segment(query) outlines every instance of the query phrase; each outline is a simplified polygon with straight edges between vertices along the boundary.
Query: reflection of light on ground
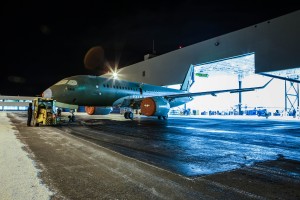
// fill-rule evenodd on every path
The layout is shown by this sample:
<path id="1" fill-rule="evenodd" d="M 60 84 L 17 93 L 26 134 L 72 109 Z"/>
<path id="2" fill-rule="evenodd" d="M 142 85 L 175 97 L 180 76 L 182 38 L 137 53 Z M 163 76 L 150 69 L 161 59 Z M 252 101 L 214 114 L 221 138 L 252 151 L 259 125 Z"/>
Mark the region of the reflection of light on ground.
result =
<path id="1" fill-rule="evenodd" d="M 181 150 L 180 155 L 174 155 L 178 160 L 178 170 L 190 176 L 197 175 L 201 175 L 232 170 L 244 166 L 250 166 L 256 162 L 268 160 L 275 160 L 281 155 L 287 158 L 296 160 L 300 160 L 300 150 L 296 149 L 300 142 L 299 134 L 293 122 L 285 124 L 277 121 L 269 121 L 267 125 L 264 121 L 250 120 L 245 121 L 241 120 L 227 123 L 221 123 L 205 124 L 198 122 L 203 125 L 188 126 L 178 126 L 168 125 L 167 128 L 173 128 L 174 133 L 166 135 L 168 141 L 176 141 L 176 148 Z M 184 135 L 174 134 L 176 129 L 185 133 Z M 284 133 L 288 129 L 292 130 L 291 133 Z"/>
<path id="2" fill-rule="evenodd" d="M 279 125 L 277 126 L 269 127 L 272 128 L 274 130 L 279 129 L 283 129 L 294 128 L 291 126 L 283 125 Z"/>
<path id="3" fill-rule="evenodd" d="M 184 129 L 188 130 L 192 130 L 203 131 L 211 133 L 240 133 L 235 131 L 217 130 L 212 130 L 202 129 L 191 127 L 174 126 L 168 126 L 166 127 L 173 128 Z"/>
<path id="4" fill-rule="evenodd" d="M 231 131 L 219 130 L 210 130 L 207 132 L 216 133 L 239 133 L 235 131 Z"/>
<path id="5" fill-rule="evenodd" d="M 197 128 L 192 127 L 188 127 L 174 126 L 166 126 L 170 128 L 176 128 L 183 129 L 192 130 Z M 197 130 L 199 130 L 198 128 Z"/>

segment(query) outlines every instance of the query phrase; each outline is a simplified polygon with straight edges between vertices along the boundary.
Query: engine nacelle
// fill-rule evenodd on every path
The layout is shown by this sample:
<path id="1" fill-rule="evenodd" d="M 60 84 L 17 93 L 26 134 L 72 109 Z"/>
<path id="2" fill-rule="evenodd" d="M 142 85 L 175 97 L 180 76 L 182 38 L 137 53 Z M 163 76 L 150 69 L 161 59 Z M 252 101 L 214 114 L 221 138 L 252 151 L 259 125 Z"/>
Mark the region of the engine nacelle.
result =
<path id="1" fill-rule="evenodd" d="M 113 110 L 112 107 L 101 107 L 89 106 L 85 106 L 85 110 L 87 114 L 92 115 L 106 115 L 108 114 Z"/>
<path id="2" fill-rule="evenodd" d="M 140 106 L 142 114 L 148 116 L 167 116 L 170 109 L 170 105 L 168 101 L 162 97 L 148 97 L 150 98 L 146 98 L 142 101 Z"/>

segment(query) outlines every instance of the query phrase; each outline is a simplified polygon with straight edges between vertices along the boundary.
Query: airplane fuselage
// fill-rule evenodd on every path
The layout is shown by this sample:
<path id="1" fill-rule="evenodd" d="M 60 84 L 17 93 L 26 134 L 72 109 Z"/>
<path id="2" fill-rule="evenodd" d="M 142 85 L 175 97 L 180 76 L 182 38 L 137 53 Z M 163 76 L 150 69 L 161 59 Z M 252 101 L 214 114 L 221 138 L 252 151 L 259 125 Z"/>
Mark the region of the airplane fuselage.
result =
<path id="1" fill-rule="evenodd" d="M 60 102 L 82 106 L 120 106 L 125 99 L 136 99 L 148 97 L 185 93 L 185 91 L 169 88 L 140 83 L 121 80 L 115 79 L 111 79 L 98 76 L 82 75 L 78 75 L 63 79 L 49 88 L 44 92 L 44 96 L 50 96 Z M 179 98 L 169 100 L 170 107 L 175 107 L 187 103 L 193 99 L 189 97 L 181 97 Z"/>

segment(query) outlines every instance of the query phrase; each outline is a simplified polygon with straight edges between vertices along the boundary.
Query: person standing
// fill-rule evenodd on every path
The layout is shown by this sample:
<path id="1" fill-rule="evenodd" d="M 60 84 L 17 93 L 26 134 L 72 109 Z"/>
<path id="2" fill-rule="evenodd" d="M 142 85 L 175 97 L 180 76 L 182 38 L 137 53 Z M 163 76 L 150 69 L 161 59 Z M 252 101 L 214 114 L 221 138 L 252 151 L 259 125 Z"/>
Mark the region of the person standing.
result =
<path id="1" fill-rule="evenodd" d="M 28 109 L 27 112 L 27 116 L 28 114 L 27 119 L 27 126 L 31 126 L 32 112 L 32 103 L 29 103 Z"/>
<path id="2" fill-rule="evenodd" d="M 296 118 L 296 110 L 294 108 L 292 112 L 293 118 Z"/>

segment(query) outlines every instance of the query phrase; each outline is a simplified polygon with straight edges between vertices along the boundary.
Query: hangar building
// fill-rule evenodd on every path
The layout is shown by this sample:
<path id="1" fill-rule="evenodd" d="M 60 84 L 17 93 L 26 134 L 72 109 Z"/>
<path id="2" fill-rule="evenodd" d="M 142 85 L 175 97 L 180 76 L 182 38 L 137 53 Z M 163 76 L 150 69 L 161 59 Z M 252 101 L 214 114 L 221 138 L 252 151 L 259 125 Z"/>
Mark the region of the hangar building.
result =
<path id="1" fill-rule="evenodd" d="M 281 80 L 281 87 L 275 86 L 272 90 L 274 97 L 267 97 L 274 100 L 276 95 L 280 95 L 284 102 L 282 106 L 286 110 L 296 108 L 299 104 L 299 76 L 300 58 L 299 54 L 300 50 L 300 10 L 239 30 L 204 41 L 158 56 L 148 59 L 149 55 L 145 57 L 144 61 L 122 68 L 119 72 L 119 78 L 131 81 L 165 86 L 179 84 L 181 83 L 190 67 L 194 67 L 195 72 L 200 76 L 196 78 L 196 83 L 191 89 L 192 92 L 204 90 L 215 90 L 219 89 L 256 86 L 270 79 L 270 77 L 276 77 L 275 81 Z M 228 99 L 238 99 L 237 105 L 243 106 L 241 96 L 237 97 L 231 97 Z M 246 95 L 256 96 L 251 92 Z M 232 80 L 236 80 L 233 86 Z M 228 98 L 222 98 L 222 102 Z M 221 80 L 221 76 L 226 77 Z M 247 78 L 252 76 L 252 79 Z"/>

